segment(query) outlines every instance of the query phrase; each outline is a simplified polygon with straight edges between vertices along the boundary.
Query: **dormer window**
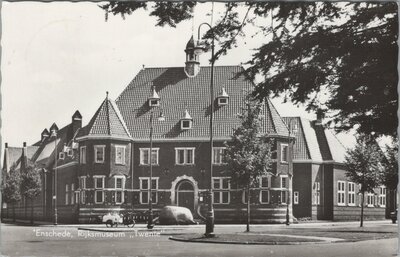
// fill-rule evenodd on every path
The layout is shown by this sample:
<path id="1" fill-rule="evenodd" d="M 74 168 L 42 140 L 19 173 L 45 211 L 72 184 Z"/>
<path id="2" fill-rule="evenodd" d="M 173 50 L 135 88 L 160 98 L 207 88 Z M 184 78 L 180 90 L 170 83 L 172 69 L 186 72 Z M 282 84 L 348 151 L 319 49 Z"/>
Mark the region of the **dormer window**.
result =
<path id="1" fill-rule="evenodd" d="M 218 97 L 217 96 L 218 106 L 220 106 L 227 105 L 229 100 L 229 95 L 226 93 L 225 88 L 222 88 L 222 90 Z"/>
<path id="2" fill-rule="evenodd" d="M 59 154 L 59 158 L 60 160 L 64 160 L 65 158 L 65 153 L 64 152 L 60 152 Z"/>
<path id="3" fill-rule="evenodd" d="M 67 151 L 67 155 L 70 157 L 74 156 L 73 155 L 73 151 L 70 147 Z"/>
<path id="4" fill-rule="evenodd" d="M 152 94 L 148 99 L 149 107 L 153 107 L 161 105 L 160 104 L 160 98 L 156 91 L 155 90 L 154 86 L 152 90 Z"/>
<path id="5" fill-rule="evenodd" d="M 193 120 L 191 116 L 190 115 L 187 110 L 185 110 L 185 114 L 183 118 L 182 117 L 180 121 L 181 125 L 181 130 L 187 130 L 192 128 L 192 124 Z"/>

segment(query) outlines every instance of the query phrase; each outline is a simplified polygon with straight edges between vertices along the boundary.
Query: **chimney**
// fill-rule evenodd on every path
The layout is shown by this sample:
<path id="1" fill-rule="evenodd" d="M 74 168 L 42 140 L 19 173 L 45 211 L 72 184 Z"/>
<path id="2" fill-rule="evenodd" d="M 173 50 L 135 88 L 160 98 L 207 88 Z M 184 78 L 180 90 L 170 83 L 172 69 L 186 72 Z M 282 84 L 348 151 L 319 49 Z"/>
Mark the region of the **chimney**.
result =
<path id="1" fill-rule="evenodd" d="M 72 119 L 72 136 L 74 136 L 77 130 L 81 128 L 82 126 L 82 116 L 78 110 L 73 114 Z"/>
<path id="2" fill-rule="evenodd" d="M 10 167 L 9 160 L 8 144 L 9 143 L 5 143 L 4 156 L 3 167 L 4 165 L 3 169 L 4 168 L 8 174 L 9 172 Z"/>
<path id="3" fill-rule="evenodd" d="M 27 147 L 26 142 L 23 142 L 23 146 L 21 158 L 21 166 L 20 164 L 21 170 L 24 170 L 26 166 L 27 162 L 27 156 L 26 158 L 27 151 Z"/>
<path id="4" fill-rule="evenodd" d="M 321 109 L 318 109 L 316 113 L 317 117 L 315 124 L 318 125 L 322 125 L 323 121 L 325 117 L 325 111 Z"/>

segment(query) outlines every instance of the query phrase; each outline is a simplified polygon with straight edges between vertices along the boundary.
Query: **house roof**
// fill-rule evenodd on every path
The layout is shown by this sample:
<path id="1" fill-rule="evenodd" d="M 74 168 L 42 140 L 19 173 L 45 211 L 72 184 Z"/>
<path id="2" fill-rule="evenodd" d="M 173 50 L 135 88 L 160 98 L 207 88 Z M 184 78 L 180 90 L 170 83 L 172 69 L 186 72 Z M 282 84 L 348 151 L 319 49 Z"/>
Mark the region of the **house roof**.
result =
<path id="1" fill-rule="evenodd" d="M 169 68 L 148 68 L 141 70 L 115 101 L 124 119 L 128 129 L 133 139 L 141 140 L 149 138 L 149 123 L 151 110 L 146 100 L 151 96 L 153 86 L 161 99 L 160 107 L 153 109 L 154 115 L 158 116 L 162 112 L 165 117 L 165 121 L 153 120 L 153 139 L 198 139 L 208 138 L 211 107 L 210 106 L 210 87 L 211 67 L 201 67 L 199 73 L 194 77 L 188 77 L 185 73 L 183 67 L 173 67 Z M 215 66 L 214 71 L 214 100 L 218 97 L 223 87 L 229 96 L 229 105 L 219 106 L 214 101 L 213 132 L 216 139 L 221 138 L 225 139 L 231 135 L 234 128 L 241 124 L 237 114 L 243 111 L 245 96 L 253 90 L 253 84 L 243 76 L 239 74 L 243 69 L 239 66 Z M 287 135 L 287 129 L 272 103 L 268 100 L 263 111 L 266 115 L 263 132 L 280 135 Z M 181 131 L 180 126 L 180 121 L 186 109 L 194 121 L 192 129 Z"/>
<path id="2" fill-rule="evenodd" d="M 77 137 L 88 136 L 86 135 L 101 136 L 112 136 L 130 138 L 129 132 L 127 128 L 119 110 L 115 102 L 108 98 L 108 95 L 98 109 L 95 114 L 90 121 L 87 126 L 79 130 Z"/>
<path id="3" fill-rule="evenodd" d="M 323 161 L 332 161 L 340 163 L 343 163 L 345 159 L 346 149 L 340 141 L 338 140 L 333 131 L 313 121 L 300 117 L 283 117 L 284 120 L 287 125 L 291 120 L 293 127 L 296 123 L 298 130 L 296 137 L 296 141 L 294 145 L 294 160 L 310 160 L 318 162 Z"/>
<path id="4" fill-rule="evenodd" d="M 5 169 L 9 170 L 14 164 L 17 169 L 21 166 L 20 165 L 23 149 L 23 147 L 7 147 L 7 149 L 5 149 L 4 157 L 4 161 L 3 165 Z M 32 158 L 39 148 L 38 146 L 27 146 L 26 149 L 26 153 L 25 153 L 28 160 L 31 160 Z"/>

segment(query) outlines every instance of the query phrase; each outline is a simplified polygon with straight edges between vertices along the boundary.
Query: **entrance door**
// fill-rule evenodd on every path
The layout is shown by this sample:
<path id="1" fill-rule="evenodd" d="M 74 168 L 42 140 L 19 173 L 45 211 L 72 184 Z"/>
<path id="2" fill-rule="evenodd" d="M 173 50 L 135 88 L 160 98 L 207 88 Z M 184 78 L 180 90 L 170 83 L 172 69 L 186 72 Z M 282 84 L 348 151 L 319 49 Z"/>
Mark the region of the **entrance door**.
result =
<path id="1" fill-rule="evenodd" d="M 178 206 L 185 207 L 189 209 L 193 212 L 194 212 L 194 188 L 191 182 L 190 182 L 186 180 L 181 182 L 177 185 L 177 202 Z"/>

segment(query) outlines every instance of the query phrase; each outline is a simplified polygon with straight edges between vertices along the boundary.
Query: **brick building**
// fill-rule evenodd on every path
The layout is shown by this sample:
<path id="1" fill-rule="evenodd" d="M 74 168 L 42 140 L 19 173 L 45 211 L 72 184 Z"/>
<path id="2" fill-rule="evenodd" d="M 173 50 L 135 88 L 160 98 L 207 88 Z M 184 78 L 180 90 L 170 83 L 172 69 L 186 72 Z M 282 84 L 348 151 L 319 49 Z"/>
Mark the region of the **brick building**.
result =
<path id="1" fill-rule="evenodd" d="M 211 109 L 209 91 L 211 67 L 200 67 L 196 46 L 192 36 L 186 46 L 186 61 L 184 67 L 157 68 L 143 68 L 114 102 L 107 96 L 86 126 L 82 127 L 82 116 L 78 111 L 73 114 L 71 123 L 59 130 L 56 124 L 42 132 L 40 141 L 33 145 L 19 150 L 5 146 L 6 169 L 18 161 L 18 156 L 25 156 L 42 167 L 44 181 L 41 195 L 35 202 L 35 218 L 51 220 L 54 207 L 52 196 L 56 189 L 59 222 L 88 222 L 91 217 L 114 211 L 133 211 L 145 213 L 152 197 L 155 213 L 166 205 L 177 205 L 189 208 L 196 217 L 202 218 L 204 206 L 199 195 L 212 187 L 216 223 L 233 222 L 243 222 L 246 216 L 244 191 L 230 187 L 229 177 L 223 155 L 225 142 L 229 140 L 234 128 L 240 125 L 238 115 L 244 106 L 244 99 L 254 85 L 241 74 L 241 66 L 215 66 L 214 71 L 214 120 L 213 169 L 212 180 L 209 168 L 210 159 L 209 124 Z M 271 172 L 260 179 L 260 187 L 252 189 L 252 223 L 285 223 L 287 205 L 289 205 L 290 217 L 334 220 L 343 219 L 356 219 L 359 212 L 357 196 L 357 185 L 346 180 L 343 163 L 345 150 L 338 140 L 317 121 L 309 121 L 298 117 L 282 118 L 268 98 L 262 109 L 263 123 L 262 132 L 274 139 L 274 161 Z M 368 196 L 367 218 L 384 218 L 386 195 L 384 188 L 380 188 L 373 197 Z M 20 203 L 17 207 L 18 217 L 26 217 L 26 203 Z M 153 150 L 150 154 L 150 121 L 151 117 L 153 126 Z M 298 129 L 298 134 L 289 133 L 289 123 Z M 153 165 L 153 176 L 150 182 L 150 161 Z M 153 117 L 165 116 L 164 122 Z M 9 206 L 2 212 L 9 216 Z M 54 183 L 55 166 L 58 180 Z M 152 188 L 152 196 L 149 195 L 150 184 Z"/>

